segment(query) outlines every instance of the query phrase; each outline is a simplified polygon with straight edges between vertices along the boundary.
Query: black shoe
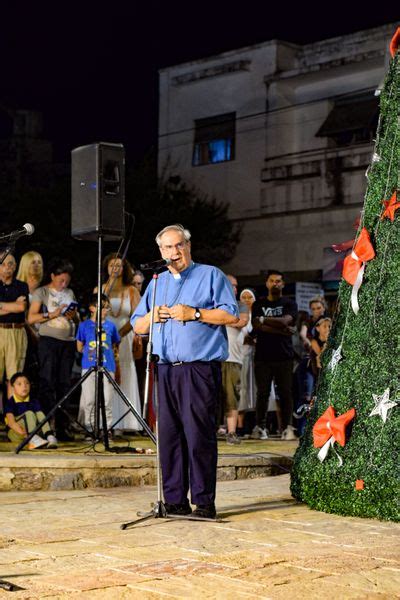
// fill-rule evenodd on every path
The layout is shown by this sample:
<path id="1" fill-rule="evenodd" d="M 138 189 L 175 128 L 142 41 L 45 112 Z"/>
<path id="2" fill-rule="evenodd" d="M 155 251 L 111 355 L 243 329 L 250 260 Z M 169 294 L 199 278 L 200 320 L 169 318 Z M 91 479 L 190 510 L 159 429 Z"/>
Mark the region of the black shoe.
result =
<path id="1" fill-rule="evenodd" d="M 192 514 L 195 518 L 196 517 L 211 519 L 215 519 L 216 517 L 216 510 L 214 502 L 213 504 L 203 505 L 197 505 L 195 510 L 194 510 Z"/>
<path id="2" fill-rule="evenodd" d="M 183 516 L 185 515 L 189 515 L 193 512 L 188 501 L 185 503 L 181 504 L 177 504 L 165 503 L 165 508 L 168 516 L 169 515 L 179 515 Z"/>

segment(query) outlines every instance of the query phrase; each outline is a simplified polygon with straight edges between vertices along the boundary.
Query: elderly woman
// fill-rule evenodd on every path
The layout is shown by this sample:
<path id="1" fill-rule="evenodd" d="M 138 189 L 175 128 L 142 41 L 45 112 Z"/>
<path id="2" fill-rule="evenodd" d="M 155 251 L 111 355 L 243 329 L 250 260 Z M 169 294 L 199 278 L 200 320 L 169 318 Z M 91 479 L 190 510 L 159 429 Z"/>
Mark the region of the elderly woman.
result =
<path id="1" fill-rule="evenodd" d="M 130 322 L 130 317 L 133 313 L 140 300 L 140 295 L 137 289 L 133 284 L 133 270 L 130 264 L 126 259 L 122 259 L 118 254 L 112 253 L 105 257 L 103 264 L 104 285 L 103 290 L 110 300 L 111 310 L 108 314 L 108 319 L 114 323 L 121 337 L 121 342 L 119 348 L 120 380 L 120 388 L 133 405 L 140 415 L 141 410 L 137 374 L 132 351 L 134 336 Z M 114 434 L 117 435 L 124 431 L 137 431 L 141 429 L 140 424 L 119 396 L 115 394 L 112 407 L 113 415 L 113 421 L 115 425 Z"/>
<path id="2" fill-rule="evenodd" d="M 252 331 L 251 316 L 251 308 L 256 299 L 255 292 L 250 288 L 244 288 L 240 294 L 239 298 L 240 302 L 246 305 L 249 310 L 249 319 L 247 324 L 242 331 L 244 338 L 242 349 L 243 360 L 241 374 L 240 401 L 238 408 L 239 412 L 238 419 L 238 434 L 241 438 L 244 432 L 244 425 L 245 413 L 251 411 L 255 411 L 256 401 L 256 385 L 254 373 L 254 365 L 255 343 L 254 339 L 250 335 Z"/>
<path id="3" fill-rule="evenodd" d="M 72 264 L 67 260 L 55 258 L 49 266 L 49 274 L 45 285 L 36 289 L 33 295 L 28 315 L 29 324 L 38 326 L 39 339 L 38 348 L 40 368 L 40 387 L 39 396 L 46 413 L 69 391 L 71 383 L 71 375 L 75 354 L 75 332 L 76 308 L 68 308 L 76 300 L 73 292 L 69 287 L 73 270 Z M 66 441 L 70 439 L 66 417 L 60 409 L 56 414 L 55 423 L 58 438 Z"/>

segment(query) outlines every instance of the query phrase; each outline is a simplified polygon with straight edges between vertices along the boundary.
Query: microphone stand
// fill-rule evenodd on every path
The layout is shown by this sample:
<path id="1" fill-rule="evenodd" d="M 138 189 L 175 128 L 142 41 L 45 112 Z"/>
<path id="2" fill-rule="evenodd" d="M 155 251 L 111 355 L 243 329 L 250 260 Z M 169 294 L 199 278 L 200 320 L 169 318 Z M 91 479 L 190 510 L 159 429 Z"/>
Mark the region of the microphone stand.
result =
<path id="1" fill-rule="evenodd" d="M 149 400 L 151 372 L 153 371 L 153 405 L 155 413 L 155 432 L 156 454 L 157 492 L 157 500 L 153 505 L 152 509 L 145 513 L 138 512 L 137 515 L 141 518 L 121 524 L 120 528 L 124 530 L 139 523 L 151 518 L 168 518 L 162 494 L 162 487 L 161 468 L 159 444 L 158 427 L 159 416 L 158 397 L 158 376 L 157 363 L 159 359 L 158 355 L 153 354 L 153 334 L 155 318 L 155 306 L 157 286 L 160 271 L 166 266 L 162 265 L 157 268 L 155 266 L 152 278 L 154 282 L 151 299 L 149 336 L 146 353 L 146 372 L 144 398 L 143 413 L 143 420 L 147 416 Z"/>

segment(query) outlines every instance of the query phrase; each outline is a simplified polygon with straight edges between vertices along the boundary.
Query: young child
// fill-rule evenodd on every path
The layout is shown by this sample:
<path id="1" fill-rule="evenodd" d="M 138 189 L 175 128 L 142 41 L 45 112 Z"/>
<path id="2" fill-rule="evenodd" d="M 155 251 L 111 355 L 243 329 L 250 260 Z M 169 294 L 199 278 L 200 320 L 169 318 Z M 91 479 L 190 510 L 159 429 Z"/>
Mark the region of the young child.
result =
<path id="1" fill-rule="evenodd" d="M 12 392 L 12 396 L 5 402 L 5 420 L 8 430 L 8 436 L 11 441 L 18 443 L 22 442 L 27 435 L 35 429 L 39 422 L 45 418 L 39 402 L 36 398 L 30 399 L 30 393 L 31 385 L 27 376 L 22 372 L 17 372 L 11 377 L 10 381 Z M 34 435 L 28 445 L 28 449 L 32 450 L 44 446 L 50 449 L 57 448 L 57 440 L 48 423 L 45 423 L 41 430 L 42 437 L 36 434 Z"/>
<path id="2" fill-rule="evenodd" d="M 82 376 L 86 373 L 88 369 L 96 365 L 96 333 L 97 311 L 97 294 L 93 294 L 89 303 L 90 318 L 80 323 L 76 338 L 78 351 L 83 353 L 82 360 Z M 106 295 L 102 293 L 102 306 L 101 310 L 102 326 L 102 351 L 103 365 L 114 378 L 117 366 L 114 354 L 118 357 L 118 346 L 120 342 L 120 336 L 114 324 L 105 318 L 110 308 L 110 302 Z M 95 404 L 95 373 L 93 372 L 82 384 L 79 413 L 79 419 L 89 431 L 93 431 L 95 418 L 94 410 Z M 107 426 L 109 429 L 112 424 L 112 401 L 113 387 L 104 374 L 103 379 L 103 387 Z"/>

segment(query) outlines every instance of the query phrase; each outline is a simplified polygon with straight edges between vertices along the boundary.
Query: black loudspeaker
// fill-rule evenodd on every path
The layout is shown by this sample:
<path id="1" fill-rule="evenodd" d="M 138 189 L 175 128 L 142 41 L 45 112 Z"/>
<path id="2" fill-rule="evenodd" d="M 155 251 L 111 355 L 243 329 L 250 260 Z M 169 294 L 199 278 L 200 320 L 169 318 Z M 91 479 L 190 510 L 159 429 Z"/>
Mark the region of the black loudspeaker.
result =
<path id="1" fill-rule="evenodd" d="M 71 235 L 78 239 L 96 241 L 101 234 L 104 240 L 117 240 L 124 237 L 125 178 L 125 152 L 122 144 L 105 143 L 102 142 L 76 148 L 71 153 Z"/>

